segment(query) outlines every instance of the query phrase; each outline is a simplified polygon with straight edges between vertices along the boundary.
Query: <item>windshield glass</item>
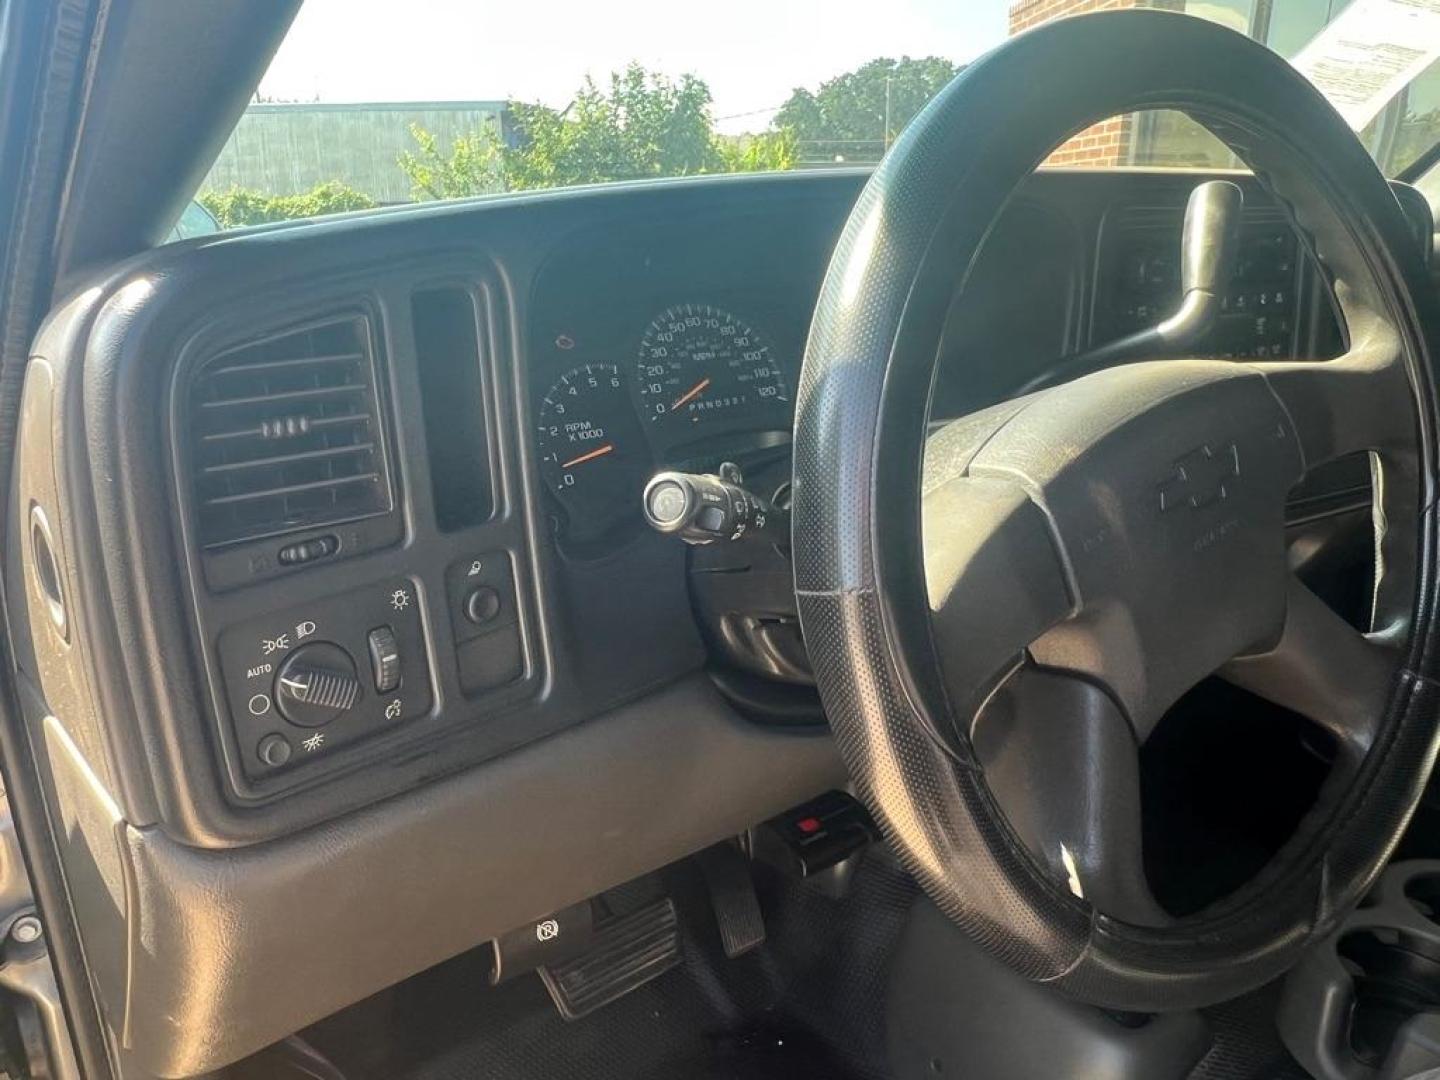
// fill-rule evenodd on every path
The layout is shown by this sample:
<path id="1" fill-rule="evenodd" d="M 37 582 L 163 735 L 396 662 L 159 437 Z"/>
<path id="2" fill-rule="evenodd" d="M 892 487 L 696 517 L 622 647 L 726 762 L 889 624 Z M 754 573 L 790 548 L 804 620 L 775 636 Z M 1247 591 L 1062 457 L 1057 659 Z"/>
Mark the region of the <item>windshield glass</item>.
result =
<path id="1" fill-rule="evenodd" d="M 1008 37 L 1054 18 L 1102 8 L 1161 7 L 1220 22 L 1272 47 L 1313 80 L 1340 109 L 1389 176 L 1404 170 L 1440 138 L 1440 0 L 890 0 L 729 0 L 720 19 L 713 8 L 654 0 L 601 5 L 542 0 L 497 6 L 465 0 L 414 0 L 401 8 L 386 0 L 306 0 L 252 102 L 203 183 L 179 235 L 387 205 L 584 184 L 715 173 L 832 168 L 875 163 L 923 105 L 966 64 Z M 1157 112 L 1111 119 L 1057 147 L 1050 166 L 1224 168 L 1239 164 L 1208 132 L 1180 114 Z"/>

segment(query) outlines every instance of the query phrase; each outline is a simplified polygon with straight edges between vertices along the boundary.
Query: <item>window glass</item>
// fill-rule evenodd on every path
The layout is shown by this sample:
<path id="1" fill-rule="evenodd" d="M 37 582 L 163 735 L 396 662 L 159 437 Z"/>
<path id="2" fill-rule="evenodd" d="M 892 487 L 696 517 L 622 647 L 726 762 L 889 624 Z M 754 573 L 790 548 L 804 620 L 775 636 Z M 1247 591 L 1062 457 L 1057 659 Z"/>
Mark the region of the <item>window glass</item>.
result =
<path id="1" fill-rule="evenodd" d="M 1365 129 L 1361 137 L 1387 173 L 1392 175 L 1406 169 L 1440 140 L 1440 63 L 1431 66 L 1404 90 L 1386 111 Z"/>
<path id="2" fill-rule="evenodd" d="M 176 229 L 174 237 L 387 205 L 574 185 L 720 173 L 864 166 L 878 161 L 917 112 L 969 62 L 1007 38 L 1059 17 L 1115 7 L 1156 7 L 1204 18 L 1251 36 L 1292 60 L 1350 6 L 1351 0 L 896 0 L 877 9 L 871 0 L 730 0 L 720 20 L 711 9 L 659 0 L 625 0 L 607 6 L 550 0 L 503 6 L 462 0 L 306 0 L 255 96 Z M 1109 119 L 1056 147 L 1049 166 L 1226 168 L 1240 165 L 1206 129 L 1179 113 L 1161 112 Z M 1397 93 L 1359 133 L 1366 146 L 1391 175 L 1440 141 L 1440 68 L 1432 68 Z"/>
<path id="3" fill-rule="evenodd" d="M 1193 0 L 1185 5 L 1186 13 L 1210 20 L 1242 33 L 1251 34 L 1253 21 L 1256 13 L 1256 0 Z"/>
<path id="4" fill-rule="evenodd" d="M 1282 0 L 1282 2 L 1264 4 L 1260 16 L 1264 23 L 1263 41 L 1282 56 L 1292 58 L 1348 4 L 1348 0 L 1310 0 L 1304 3 L 1293 0 Z"/>

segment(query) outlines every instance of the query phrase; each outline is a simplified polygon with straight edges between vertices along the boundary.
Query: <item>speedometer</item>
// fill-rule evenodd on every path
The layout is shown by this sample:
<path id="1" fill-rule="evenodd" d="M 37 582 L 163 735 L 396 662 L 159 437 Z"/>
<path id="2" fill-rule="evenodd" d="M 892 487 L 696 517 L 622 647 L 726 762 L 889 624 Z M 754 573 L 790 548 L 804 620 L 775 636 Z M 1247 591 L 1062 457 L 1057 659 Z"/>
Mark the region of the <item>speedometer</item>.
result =
<path id="1" fill-rule="evenodd" d="M 636 374 L 642 413 L 653 424 L 677 425 L 745 418 L 763 423 L 785 423 L 788 419 L 789 388 L 768 342 L 752 327 L 727 311 L 709 305 L 683 304 L 665 310 L 647 327 L 640 345 Z"/>

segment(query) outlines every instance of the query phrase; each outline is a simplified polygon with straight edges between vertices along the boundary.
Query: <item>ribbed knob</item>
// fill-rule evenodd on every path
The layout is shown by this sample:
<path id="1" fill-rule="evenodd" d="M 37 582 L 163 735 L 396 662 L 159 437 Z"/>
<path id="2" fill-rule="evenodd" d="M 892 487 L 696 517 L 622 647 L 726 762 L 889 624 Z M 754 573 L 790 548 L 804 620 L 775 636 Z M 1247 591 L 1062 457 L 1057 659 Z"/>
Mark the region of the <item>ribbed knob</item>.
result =
<path id="1" fill-rule="evenodd" d="M 362 688 L 353 659 L 346 650 L 330 642 L 314 642 L 298 648 L 287 657 L 277 673 L 274 697 L 278 711 L 293 724 L 305 727 L 319 727 L 348 711 L 358 701 Z"/>

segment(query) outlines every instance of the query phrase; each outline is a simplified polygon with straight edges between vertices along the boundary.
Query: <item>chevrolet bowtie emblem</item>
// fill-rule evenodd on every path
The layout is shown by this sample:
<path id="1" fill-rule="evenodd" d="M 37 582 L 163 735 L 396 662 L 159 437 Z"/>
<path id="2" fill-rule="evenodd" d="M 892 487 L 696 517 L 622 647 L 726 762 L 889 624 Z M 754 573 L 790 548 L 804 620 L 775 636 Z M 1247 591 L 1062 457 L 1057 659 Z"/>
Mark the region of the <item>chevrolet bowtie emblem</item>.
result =
<path id="1" fill-rule="evenodd" d="M 1187 453 L 1175 462 L 1172 473 L 1158 485 L 1161 512 L 1185 505 L 1197 509 L 1226 498 L 1239 473 L 1238 447 L 1232 442 L 1217 448 L 1205 444 Z"/>

